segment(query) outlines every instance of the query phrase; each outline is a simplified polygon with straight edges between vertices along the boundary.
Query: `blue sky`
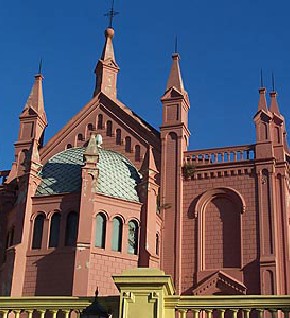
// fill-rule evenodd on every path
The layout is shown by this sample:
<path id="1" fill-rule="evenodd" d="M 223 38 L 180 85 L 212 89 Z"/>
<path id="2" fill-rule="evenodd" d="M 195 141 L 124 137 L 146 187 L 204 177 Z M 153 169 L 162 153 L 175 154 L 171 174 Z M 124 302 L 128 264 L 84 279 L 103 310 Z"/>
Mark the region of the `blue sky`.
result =
<path id="1" fill-rule="evenodd" d="M 269 92 L 271 88 L 271 72 L 275 73 L 280 109 L 287 121 L 290 114 L 289 106 L 290 96 L 290 43 L 289 39 L 290 21 L 289 16 L 290 4 L 288 0 L 273 1 L 267 0 L 205 0 L 201 1 L 189 0 L 157 0 L 136 1 L 115 0 L 116 10 L 120 12 L 114 22 L 116 33 L 114 41 L 116 58 L 121 70 L 118 79 L 118 97 L 129 107 L 157 128 L 161 125 L 161 109 L 160 96 L 164 93 L 171 62 L 171 54 L 174 48 L 175 35 L 178 36 L 178 49 L 181 56 L 181 67 L 185 85 L 190 97 L 191 105 L 189 117 L 189 126 L 191 131 L 190 148 L 195 149 L 255 143 L 255 131 L 252 118 L 257 107 L 260 68 L 263 68 L 265 84 Z M 104 30 L 108 23 L 103 14 L 110 8 L 111 0 L 52 0 L 48 1 L 30 0 L 1 1 L 0 8 L 0 79 L 1 87 L 0 94 L 1 116 L 0 169 L 9 169 L 13 158 L 13 144 L 17 138 L 19 125 L 18 116 L 23 108 L 30 91 L 39 60 L 43 57 L 44 88 L 45 104 L 49 125 L 46 132 L 46 141 L 52 136 L 75 114 L 85 105 L 92 95 L 95 80 L 93 71 L 104 44 Z"/>

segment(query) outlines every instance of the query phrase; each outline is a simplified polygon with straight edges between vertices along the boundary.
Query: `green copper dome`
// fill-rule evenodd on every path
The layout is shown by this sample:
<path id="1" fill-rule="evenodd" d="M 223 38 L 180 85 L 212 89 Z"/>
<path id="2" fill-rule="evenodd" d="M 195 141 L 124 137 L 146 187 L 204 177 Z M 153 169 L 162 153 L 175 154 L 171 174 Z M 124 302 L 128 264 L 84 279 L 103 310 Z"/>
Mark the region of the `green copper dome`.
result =
<path id="1" fill-rule="evenodd" d="M 139 198 L 136 189 L 137 184 L 140 182 L 140 176 L 134 165 L 124 156 L 116 152 L 99 148 L 99 161 L 98 165 L 99 173 L 96 192 L 111 197 L 119 198 L 125 200 L 139 202 Z M 81 191 L 81 170 L 84 164 L 83 161 L 83 155 L 86 148 L 70 148 L 53 156 L 43 167 L 40 173 L 42 180 L 41 184 L 37 188 L 35 196 L 47 196 L 60 193 L 77 192 Z"/>

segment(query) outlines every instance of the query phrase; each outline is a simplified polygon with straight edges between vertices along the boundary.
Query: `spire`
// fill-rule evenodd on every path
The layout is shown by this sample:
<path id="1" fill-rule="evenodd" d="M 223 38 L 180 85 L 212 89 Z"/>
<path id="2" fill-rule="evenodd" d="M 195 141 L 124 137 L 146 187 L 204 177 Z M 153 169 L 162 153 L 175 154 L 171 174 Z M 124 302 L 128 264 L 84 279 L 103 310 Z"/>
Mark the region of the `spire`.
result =
<path id="1" fill-rule="evenodd" d="M 260 87 L 259 90 L 259 96 L 260 94 L 258 105 L 258 111 L 261 111 L 268 112 L 266 97 L 266 88 L 264 87 Z"/>
<path id="2" fill-rule="evenodd" d="M 279 116 L 280 114 L 279 108 L 277 100 L 277 92 L 275 91 L 271 91 L 273 92 L 270 92 L 271 101 L 270 108 L 269 107 L 270 112 L 271 112 Z"/>
<path id="3" fill-rule="evenodd" d="M 101 57 L 97 64 L 95 71 L 96 77 L 96 86 L 94 96 L 101 92 L 105 93 L 108 97 L 116 99 L 117 94 L 117 75 L 119 71 L 119 68 L 116 62 L 115 57 L 113 43 L 113 38 L 115 33 L 114 29 L 109 27 L 105 31 L 105 43 Z"/>
<path id="4" fill-rule="evenodd" d="M 41 73 L 41 63 L 39 66 L 39 71 L 40 72 L 35 75 L 35 80 L 30 94 L 27 100 L 26 104 L 24 108 L 23 113 L 30 110 L 31 109 L 35 111 L 39 116 L 44 118 L 46 122 L 46 116 L 44 108 L 43 89 L 42 85 L 43 77 Z"/>
<path id="5" fill-rule="evenodd" d="M 183 93 L 184 91 L 184 86 L 183 81 L 181 75 L 179 64 L 180 57 L 178 53 L 175 52 L 172 56 L 172 60 L 173 60 L 169 77 L 167 84 L 167 90 L 172 87 L 175 87 L 179 92 Z"/>

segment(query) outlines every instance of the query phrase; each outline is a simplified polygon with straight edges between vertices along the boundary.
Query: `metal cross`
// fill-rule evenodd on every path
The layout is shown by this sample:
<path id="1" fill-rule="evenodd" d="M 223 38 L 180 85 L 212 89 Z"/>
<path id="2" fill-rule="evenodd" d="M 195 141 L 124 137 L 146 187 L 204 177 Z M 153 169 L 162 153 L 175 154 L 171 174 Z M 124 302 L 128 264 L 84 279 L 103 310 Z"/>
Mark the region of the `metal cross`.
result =
<path id="1" fill-rule="evenodd" d="M 109 26 L 107 27 L 112 28 L 113 26 L 113 20 L 116 15 L 120 13 L 118 11 L 117 13 L 114 9 L 114 0 L 112 2 L 112 6 L 108 13 L 107 13 L 104 15 L 109 17 Z"/>

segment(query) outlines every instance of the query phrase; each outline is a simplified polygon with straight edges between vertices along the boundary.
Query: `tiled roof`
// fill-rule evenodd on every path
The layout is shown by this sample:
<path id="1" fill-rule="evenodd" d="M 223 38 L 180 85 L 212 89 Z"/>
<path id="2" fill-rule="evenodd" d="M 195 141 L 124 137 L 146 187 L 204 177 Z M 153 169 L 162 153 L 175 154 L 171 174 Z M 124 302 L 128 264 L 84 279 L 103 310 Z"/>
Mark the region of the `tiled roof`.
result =
<path id="1" fill-rule="evenodd" d="M 126 200 L 139 202 L 139 198 L 136 190 L 136 186 L 140 181 L 140 176 L 137 170 L 127 158 L 116 152 L 100 148 L 99 151 L 99 164 L 98 162 L 99 173 L 96 191 L 110 197 L 114 197 Z M 52 156 L 44 166 L 40 173 L 42 180 L 36 191 L 36 196 L 48 196 L 52 194 L 72 192 L 77 192 L 81 190 L 81 169 L 84 164 L 83 161 L 83 154 L 86 148 L 71 148 Z"/>

